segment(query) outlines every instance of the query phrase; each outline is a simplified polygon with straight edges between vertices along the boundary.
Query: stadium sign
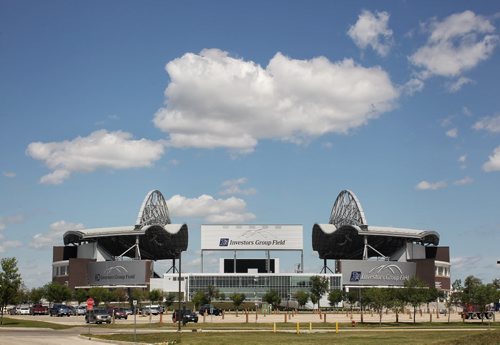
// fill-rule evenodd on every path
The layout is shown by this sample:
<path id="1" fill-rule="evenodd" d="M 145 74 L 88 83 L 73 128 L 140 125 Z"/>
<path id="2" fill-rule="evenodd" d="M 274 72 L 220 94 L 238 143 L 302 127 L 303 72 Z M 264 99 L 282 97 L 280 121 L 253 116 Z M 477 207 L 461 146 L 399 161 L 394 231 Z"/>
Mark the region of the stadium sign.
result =
<path id="1" fill-rule="evenodd" d="M 149 282 L 150 273 L 152 268 L 152 263 L 148 260 L 132 260 L 130 261 L 115 261 L 91 262 L 88 264 L 89 284 L 98 286 L 103 285 L 143 285 Z"/>
<path id="2" fill-rule="evenodd" d="M 201 225 L 201 249 L 204 250 L 303 250 L 303 227 L 300 225 Z"/>
<path id="3" fill-rule="evenodd" d="M 358 286 L 404 286 L 404 282 L 412 277 L 414 277 L 416 272 L 416 264 L 409 262 L 379 261 L 349 260 L 341 260 L 342 279 L 345 285 Z"/>

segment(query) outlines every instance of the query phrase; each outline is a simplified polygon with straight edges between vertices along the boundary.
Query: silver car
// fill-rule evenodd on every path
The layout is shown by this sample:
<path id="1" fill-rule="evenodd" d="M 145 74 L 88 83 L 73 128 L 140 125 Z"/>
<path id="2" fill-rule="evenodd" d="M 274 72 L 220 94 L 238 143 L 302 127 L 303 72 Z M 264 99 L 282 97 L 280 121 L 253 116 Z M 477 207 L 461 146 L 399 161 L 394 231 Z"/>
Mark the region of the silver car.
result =
<path id="1" fill-rule="evenodd" d="M 94 309 L 94 310 L 88 313 L 85 317 L 86 323 L 93 323 L 100 324 L 105 323 L 110 324 L 111 322 L 111 317 L 105 309 Z"/>

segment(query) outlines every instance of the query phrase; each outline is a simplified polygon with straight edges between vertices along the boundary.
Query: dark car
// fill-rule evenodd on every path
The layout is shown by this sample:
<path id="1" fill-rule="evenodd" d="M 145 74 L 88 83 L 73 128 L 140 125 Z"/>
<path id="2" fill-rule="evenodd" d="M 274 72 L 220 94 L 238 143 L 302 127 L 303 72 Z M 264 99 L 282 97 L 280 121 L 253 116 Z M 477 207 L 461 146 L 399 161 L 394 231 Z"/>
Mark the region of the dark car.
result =
<path id="1" fill-rule="evenodd" d="M 110 324 L 111 322 L 111 317 L 106 309 L 97 308 L 85 315 L 85 319 L 86 323 L 93 323 L 100 324 L 105 323 Z"/>
<path id="2" fill-rule="evenodd" d="M 182 315 L 182 324 L 185 325 L 189 322 L 192 322 L 197 323 L 198 321 L 198 315 L 194 311 L 187 309 L 183 310 L 175 310 L 172 315 L 172 318 L 173 322 L 178 322 L 180 316 L 181 317 Z"/>
<path id="3" fill-rule="evenodd" d="M 114 314 L 115 319 L 127 319 L 128 317 L 128 315 L 125 309 L 123 308 L 109 308 L 108 311 L 109 315 L 113 316 L 113 312 Z"/>
<path id="4" fill-rule="evenodd" d="M 210 304 L 205 304 L 207 305 L 202 305 L 199 310 L 199 314 L 203 316 L 206 312 L 207 315 L 213 315 L 217 316 L 221 314 L 221 310 L 217 308 Z"/>
<path id="5" fill-rule="evenodd" d="M 49 310 L 49 315 L 52 316 L 56 316 L 60 317 L 63 316 L 67 316 L 69 317 L 72 313 L 72 312 L 68 307 L 68 306 L 61 304 L 54 304 Z"/>

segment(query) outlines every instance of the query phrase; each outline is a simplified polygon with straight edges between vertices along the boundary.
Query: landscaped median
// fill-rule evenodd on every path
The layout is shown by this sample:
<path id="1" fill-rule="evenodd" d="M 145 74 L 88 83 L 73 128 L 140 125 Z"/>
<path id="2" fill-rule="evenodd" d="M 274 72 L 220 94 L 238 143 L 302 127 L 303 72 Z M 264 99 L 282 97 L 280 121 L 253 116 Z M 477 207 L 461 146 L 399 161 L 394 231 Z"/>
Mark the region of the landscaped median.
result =
<path id="1" fill-rule="evenodd" d="M 232 345 L 283 344 L 289 345 L 298 344 L 302 345 L 335 344 L 357 345 L 362 344 L 372 345 L 421 344 L 436 344 L 440 345 L 451 344 L 465 344 L 469 345 L 500 344 L 500 330 L 496 328 L 489 330 L 484 328 L 468 329 L 459 327 L 446 329 L 430 328 L 418 328 L 420 329 L 390 327 L 376 328 L 360 328 L 347 330 L 342 328 L 336 334 L 335 330 L 328 332 L 324 329 L 311 332 L 306 330 L 297 334 L 293 328 L 285 327 L 280 331 L 275 332 L 263 329 L 259 331 L 250 329 L 215 329 L 205 330 L 193 328 L 190 332 L 139 333 L 135 335 L 130 333 L 101 335 L 92 336 L 101 339 L 152 344 L 224 345 Z"/>

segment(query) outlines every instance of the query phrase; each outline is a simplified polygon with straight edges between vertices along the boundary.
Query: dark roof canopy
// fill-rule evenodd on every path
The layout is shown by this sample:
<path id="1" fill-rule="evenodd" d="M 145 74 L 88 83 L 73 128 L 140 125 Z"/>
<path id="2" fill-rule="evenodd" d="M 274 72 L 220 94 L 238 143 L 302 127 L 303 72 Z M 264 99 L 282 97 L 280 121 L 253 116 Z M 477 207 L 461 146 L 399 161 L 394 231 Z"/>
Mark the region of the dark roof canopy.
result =
<path id="1" fill-rule="evenodd" d="M 439 235 L 436 231 L 387 227 L 371 226 L 367 224 L 364 212 L 358 199 L 351 191 L 344 190 L 338 196 L 332 209 L 329 224 L 317 224 L 313 225 L 312 238 L 313 250 L 318 251 L 320 259 L 364 259 L 365 244 L 371 249 L 366 253 L 368 257 L 384 255 L 389 258 L 409 242 L 414 242 L 426 245 L 439 245 Z"/>
<path id="2" fill-rule="evenodd" d="M 130 249 L 138 242 L 141 259 L 157 260 L 178 258 L 181 252 L 187 250 L 188 242 L 188 228 L 186 224 L 170 224 L 170 219 L 167 206 L 163 196 L 159 191 L 155 190 L 148 193 L 140 209 L 136 225 L 119 227 L 105 228 L 84 229 L 67 231 L 63 236 L 64 244 L 67 245 L 71 244 L 78 245 L 82 243 L 92 242 L 96 242 L 98 246 L 114 257 L 122 255 L 130 257 L 135 257 L 135 251 Z"/>

